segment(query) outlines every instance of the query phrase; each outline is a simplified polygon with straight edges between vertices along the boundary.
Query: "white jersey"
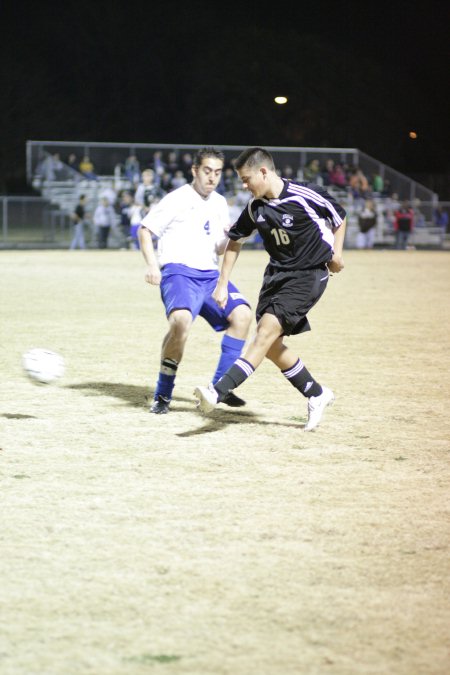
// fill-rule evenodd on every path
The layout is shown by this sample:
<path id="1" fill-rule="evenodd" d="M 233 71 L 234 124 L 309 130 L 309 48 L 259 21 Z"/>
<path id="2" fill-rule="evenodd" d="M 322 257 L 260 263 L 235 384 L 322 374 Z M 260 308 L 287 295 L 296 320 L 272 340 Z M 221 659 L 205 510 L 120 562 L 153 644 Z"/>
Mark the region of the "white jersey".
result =
<path id="1" fill-rule="evenodd" d="M 230 225 L 228 206 L 226 199 L 216 192 L 212 192 L 207 199 L 203 199 L 190 184 L 186 184 L 165 195 L 159 202 L 152 207 L 142 221 L 141 225 L 151 231 L 158 239 L 158 259 L 160 268 L 169 263 L 182 264 L 195 269 L 204 270 L 218 269 L 218 261 L 217 248 L 225 237 Z"/>

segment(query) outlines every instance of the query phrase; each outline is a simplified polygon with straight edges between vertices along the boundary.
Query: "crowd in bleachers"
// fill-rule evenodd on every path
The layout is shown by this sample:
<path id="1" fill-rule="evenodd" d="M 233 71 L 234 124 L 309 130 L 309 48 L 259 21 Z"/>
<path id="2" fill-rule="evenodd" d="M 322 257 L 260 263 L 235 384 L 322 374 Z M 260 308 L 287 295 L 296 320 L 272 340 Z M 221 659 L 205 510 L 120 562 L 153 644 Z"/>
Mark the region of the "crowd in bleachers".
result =
<path id="1" fill-rule="evenodd" d="M 135 154 L 130 154 L 125 160 L 112 167 L 106 185 L 104 175 L 101 188 L 96 193 L 97 204 L 93 206 L 90 216 L 95 222 L 95 213 L 100 211 L 106 197 L 116 216 L 116 221 L 111 230 L 120 240 L 121 248 L 138 248 L 137 229 L 140 221 L 154 203 L 167 193 L 192 180 L 192 170 L 193 154 L 188 151 L 183 152 L 155 150 L 147 162 L 141 162 Z M 323 162 L 313 157 L 305 167 L 294 167 L 288 164 L 281 165 L 280 176 L 314 183 L 326 187 L 345 207 L 350 216 L 358 223 L 359 231 L 356 244 L 360 248 L 372 248 L 374 244 L 375 227 L 380 224 L 383 229 L 396 234 L 396 214 L 400 208 L 411 208 L 413 213 L 413 227 L 418 228 L 427 225 L 418 198 L 411 205 L 392 191 L 389 182 L 377 172 L 367 176 L 360 167 L 349 165 L 327 157 Z M 48 154 L 37 167 L 35 177 L 38 182 L 60 180 L 72 176 L 80 192 L 79 181 L 98 182 L 100 177 L 91 158 L 86 154 L 79 158 L 72 151 L 63 163 L 58 153 Z M 243 191 L 232 160 L 225 165 L 218 191 L 225 196 L 229 204 L 232 219 L 236 218 L 249 199 L 249 193 Z M 444 236 L 448 231 L 448 215 L 445 211 L 433 214 L 433 224 L 441 228 Z M 104 236 L 99 247 L 107 247 L 109 238 Z"/>

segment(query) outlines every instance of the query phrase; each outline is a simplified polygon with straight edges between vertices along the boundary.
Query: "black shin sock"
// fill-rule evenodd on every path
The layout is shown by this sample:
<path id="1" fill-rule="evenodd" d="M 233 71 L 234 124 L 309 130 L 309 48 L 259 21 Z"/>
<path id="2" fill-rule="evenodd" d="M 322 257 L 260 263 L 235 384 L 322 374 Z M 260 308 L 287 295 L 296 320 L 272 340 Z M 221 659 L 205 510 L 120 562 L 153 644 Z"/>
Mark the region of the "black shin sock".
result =
<path id="1" fill-rule="evenodd" d="M 253 366 L 247 361 L 245 359 L 239 358 L 215 384 L 214 387 L 219 396 L 218 401 L 222 401 L 229 392 L 237 387 L 245 381 L 255 370 Z"/>
<path id="2" fill-rule="evenodd" d="M 289 369 L 281 371 L 291 384 L 297 389 L 306 397 L 319 396 L 322 392 L 322 388 L 320 384 L 315 381 L 300 359 L 298 359 L 296 363 Z"/>

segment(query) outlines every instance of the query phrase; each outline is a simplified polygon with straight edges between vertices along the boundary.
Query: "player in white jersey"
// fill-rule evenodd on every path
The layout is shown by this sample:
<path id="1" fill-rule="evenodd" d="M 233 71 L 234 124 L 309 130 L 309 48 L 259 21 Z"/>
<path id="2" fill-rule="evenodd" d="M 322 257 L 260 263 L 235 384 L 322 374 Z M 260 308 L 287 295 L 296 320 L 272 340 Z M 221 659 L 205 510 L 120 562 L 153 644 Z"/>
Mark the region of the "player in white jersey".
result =
<path id="1" fill-rule="evenodd" d="M 283 337 L 310 330 L 307 314 L 321 297 L 328 283 L 328 270 L 339 273 L 344 267 L 342 253 L 345 232 L 346 214 L 342 206 L 324 189 L 312 184 L 283 179 L 276 172 L 272 156 L 265 149 L 256 147 L 243 151 L 234 164 L 244 186 L 254 196 L 229 232 L 229 240 L 224 256 L 220 277 L 213 296 L 221 308 L 227 301 L 227 286 L 244 238 L 257 230 L 270 257 L 265 273 L 256 311 L 257 330 L 243 357 L 238 359 L 218 381 L 206 387 L 197 387 L 194 393 L 198 400 L 199 410 L 209 412 L 226 396 L 248 378 L 267 356 L 278 368 L 286 378 L 308 401 L 308 420 L 304 429 L 311 432 L 320 422 L 325 408 L 335 400 L 333 392 L 316 381 L 300 359 L 284 344 Z"/>
<path id="2" fill-rule="evenodd" d="M 143 220 L 139 232 L 140 245 L 147 267 L 145 277 L 146 283 L 159 286 L 169 325 L 169 329 L 162 342 L 161 365 L 150 413 L 163 414 L 168 413 L 174 387 L 177 369 L 183 355 L 186 342 L 192 323 L 199 314 L 217 331 L 225 331 L 221 344 L 221 355 L 212 381 L 216 382 L 240 355 L 244 346 L 252 317 L 248 302 L 231 282 L 228 286 L 228 299 L 222 308 L 211 298 L 219 276 L 218 257 L 225 249 L 230 222 L 226 199 L 215 191 L 221 177 L 224 163 L 224 154 L 214 148 L 202 148 L 197 153 L 192 167 L 193 181 L 169 193 L 153 206 Z M 233 407 L 243 406 L 245 402 L 231 392 L 220 401 Z M 157 256 L 154 250 L 152 235 L 158 239 Z"/>

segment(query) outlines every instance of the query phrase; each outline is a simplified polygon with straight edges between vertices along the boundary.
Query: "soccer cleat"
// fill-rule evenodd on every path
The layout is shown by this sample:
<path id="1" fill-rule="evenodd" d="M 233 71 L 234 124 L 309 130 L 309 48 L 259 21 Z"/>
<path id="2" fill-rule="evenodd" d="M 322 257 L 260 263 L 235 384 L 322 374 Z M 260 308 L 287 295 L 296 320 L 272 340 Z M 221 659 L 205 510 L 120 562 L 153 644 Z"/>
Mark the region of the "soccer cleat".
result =
<path id="1" fill-rule="evenodd" d="M 245 405 L 246 405 L 246 401 L 240 398 L 231 391 L 224 397 L 224 398 L 221 402 L 231 407 L 241 407 Z"/>
<path id="2" fill-rule="evenodd" d="M 308 398 L 308 420 L 304 428 L 304 431 L 310 431 L 316 428 L 319 424 L 326 407 L 333 404 L 335 397 L 332 391 L 326 387 L 322 387 L 322 393 L 318 396 Z"/>
<path id="3" fill-rule="evenodd" d="M 212 412 L 215 408 L 218 402 L 218 394 L 213 385 L 209 383 L 208 387 L 204 387 L 200 386 L 195 388 L 194 395 L 198 400 L 197 407 L 203 414 Z"/>
<path id="4" fill-rule="evenodd" d="M 169 412 L 170 399 L 166 398 L 159 394 L 156 399 L 155 399 L 150 407 L 149 412 L 156 414 L 165 414 Z"/>

